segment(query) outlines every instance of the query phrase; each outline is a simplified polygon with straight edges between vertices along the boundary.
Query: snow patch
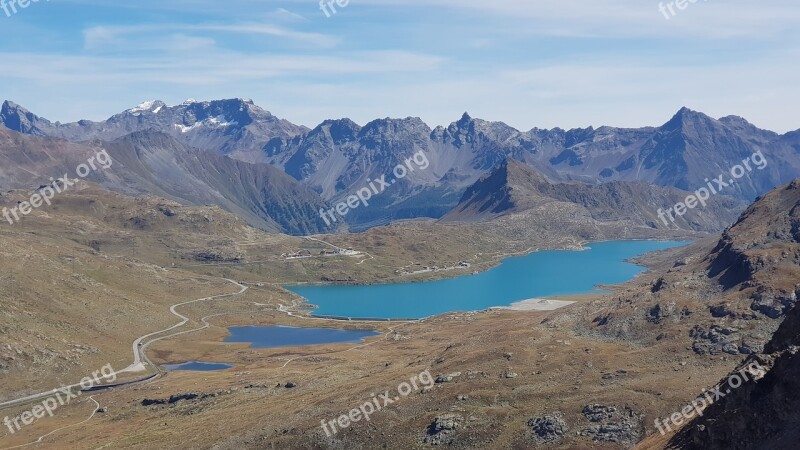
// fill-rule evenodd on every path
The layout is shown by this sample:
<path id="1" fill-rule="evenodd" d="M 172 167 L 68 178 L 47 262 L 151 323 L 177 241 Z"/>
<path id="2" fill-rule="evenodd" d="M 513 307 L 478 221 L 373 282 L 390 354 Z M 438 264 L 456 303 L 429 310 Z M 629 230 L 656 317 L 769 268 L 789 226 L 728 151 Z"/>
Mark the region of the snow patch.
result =
<path id="1" fill-rule="evenodd" d="M 186 126 L 181 124 L 175 124 L 175 128 L 179 130 L 182 133 L 187 133 L 202 126 L 202 122 L 198 122 L 190 126 Z"/>
<path id="2" fill-rule="evenodd" d="M 175 128 L 179 130 L 182 133 L 188 133 L 192 131 L 201 127 L 218 128 L 216 129 L 239 125 L 237 121 L 232 121 L 228 122 L 223 114 L 215 117 L 209 118 L 203 121 L 197 122 L 192 125 L 188 126 L 180 124 L 174 124 Z"/>
<path id="3" fill-rule="evenodd" d="M 213 126 L 217 128 L 221 128 L 229 126 L 238 125 L 236 121 L 227 122 L 224 115 L 219 115 L 219 116 L 207 119 L 204 123 L 210 126 Z"/>

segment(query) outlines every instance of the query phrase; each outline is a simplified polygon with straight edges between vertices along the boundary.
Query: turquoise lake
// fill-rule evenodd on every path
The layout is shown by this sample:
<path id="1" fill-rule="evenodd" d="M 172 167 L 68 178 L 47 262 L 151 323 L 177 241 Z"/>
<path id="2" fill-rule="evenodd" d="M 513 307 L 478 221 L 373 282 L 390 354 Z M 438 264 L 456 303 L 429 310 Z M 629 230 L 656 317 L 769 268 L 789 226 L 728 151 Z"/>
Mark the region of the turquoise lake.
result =
<path id="1" fill-rule="evenodd" d="M 611 241 L 587 244 L 588 250 L 580 251 L 549 250 L 506 259 L 497 267 L 476 275 L 467 275 L 451 279 L 429 282 L 357 286 L 284 286 L 318 307 L 313 315 L 380 319 L 421 318 L 449 312 L 482 310 L 496 306 L 508 306 L 518 301 L 535 298 L 602 292 L 595 287 L 601 284 L 616 284 L 628 281 L 644 271 L 643 267 L 624 261 L 648 252 L 686 245 L 688 242 L 662 241 Z"/>

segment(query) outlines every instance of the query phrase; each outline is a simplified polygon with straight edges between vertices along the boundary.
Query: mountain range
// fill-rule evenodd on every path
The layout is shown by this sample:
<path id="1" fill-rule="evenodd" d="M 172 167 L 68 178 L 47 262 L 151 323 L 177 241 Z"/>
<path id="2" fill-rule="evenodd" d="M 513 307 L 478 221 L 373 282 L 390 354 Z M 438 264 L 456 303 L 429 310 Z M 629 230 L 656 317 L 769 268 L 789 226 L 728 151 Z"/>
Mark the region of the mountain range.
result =
<path id="1" fill-rule="evenodd" d="M 238 214 L 259 228 L 297 234 L 332 231 L 319 217 L 318 209 L 341 202 L 372 181 L 390 173 L 414 154 L 423 151 L 431 164 L 424 170 L 416 170 L 370 201 L 371 207 L 354 209 L 347 215 L 345 228 L 357 230 L 409 218 L 441 218 L 463 203 L 465 193 L 477 190 L 476 184 L 511 158 L 532 169 L 549 182 L 605 186 L 585 195 L 613 194 L 618 191 L 639 192 L 644 185 L 694 192 L 760 150 L 768 163 L 765 168 L 752 170 L 722 193 L 740 201 L 719 206 L 737 215 L 747 203 L 771 189 L 800 176 L 800 130 L 784 134 L 760 129 L 736 115 L 716 119 L 684 107 L 662 126 L 633 129 L 609 127 L 564 130 L 559 128 L 519 131 L 503 123 L 475 119 L 465 113 L 458 121 L 432 129 L 419 118 L 379 119 L 362 126 L 348 119 L 327 120 L 312 129 L 278 118 L 245 98 L 204 102 L 190 100 L 172 107 L 161 101 L 149 101 L 99 122 L 85 121 L 64 124 L 41 118 L 9 100 L 0 107 L 0 123 L 10 130 L 65 149 L 87 146 L 106 148 L 124 163 L 126 181 L 99 180 L 112 189 L 154 194 L 190 204 L 213 203 Z M 669 208 L 680 195 L 646 194 L 640 198 L 649 209 Z M 705 218 L 681 224 L 695 230 L 721 229 L 716 218 Z M 1 186 L 18 187 L 20 176 L 7 169 L 0 179 Z M 716 216 L 714 205 L 706 209 Z"/>

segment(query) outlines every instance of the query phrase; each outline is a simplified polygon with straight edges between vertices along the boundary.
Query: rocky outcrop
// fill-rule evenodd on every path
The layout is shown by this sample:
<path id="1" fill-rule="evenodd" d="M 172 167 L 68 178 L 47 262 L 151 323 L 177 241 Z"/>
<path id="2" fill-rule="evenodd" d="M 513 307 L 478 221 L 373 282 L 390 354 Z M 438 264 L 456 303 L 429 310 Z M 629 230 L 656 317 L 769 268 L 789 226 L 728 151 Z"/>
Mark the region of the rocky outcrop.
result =
<path id="1" fill-rule="evenodd" d="M 569 431 L 569 427 L 560 414 L 544 415 L 545 416 L 531 418 L 527 423 L 531 430 L 534 441 L 543 444 L 555 444 Z"/>
<path id="2" fill-rule="evenodd" d="M 584 407 L 583 414 L 592 424 L 579 432 L 580 436 L 590 437 L 593 441 L 619 444 L 627 448 L 637 442 L 644 434 L 644 429 L 642 421 L 642 415 L 627 407 L 621 408 L 610 406 L 592 404 Z"/>
<path id="3" fill-rule="evenodd" d="M 751 356 L 742 366 L 747 366 L 755 362 L 767 370 L 763 377 L 753 377 L 704 410 L 703 415 L 684 427 L 672 440 L 670 444 L 686 449 L 710 450 L 795 449 L 800 441 L 800 347 L 800 308 L 794 307 L 766 346 L 763 353 Z"/>
<path id="4" fill-rule="evenodd" d="M 773 319 L 776 319 L 783 316 L 794 306 L 797 301 L 797 291 L 793 292 L 776 292 L 768 289 L 764 289 L 755 294 L 751 308 Z"/>
<path id="5" fill-rule="evenodd" d="M 441 416 L 437 416 L 427 429 L 423 442 L 430 445 L 443 445 L 450 444 L 453 440 L 456 430 L 460 428 L 462 418 L 455 414 L 446 414 Z"/>

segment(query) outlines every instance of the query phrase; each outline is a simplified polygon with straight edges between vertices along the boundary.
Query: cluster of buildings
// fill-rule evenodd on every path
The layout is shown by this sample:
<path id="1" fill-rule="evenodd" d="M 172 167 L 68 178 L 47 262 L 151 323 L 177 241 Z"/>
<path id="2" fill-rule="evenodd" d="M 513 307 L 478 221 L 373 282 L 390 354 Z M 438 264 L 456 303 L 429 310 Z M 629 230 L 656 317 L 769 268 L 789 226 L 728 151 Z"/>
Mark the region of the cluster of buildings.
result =
<path id="1" fill-rule="evenodd" d="M 344 249 L 343 247 L 330 250 L 326 249 L 321 250 L 316 254 L 308 249 L 301 249 L 296 252 L 290 253 L 284 253 L 280 256 L 285 259 L 293 259 L 308 258 L 316 256 L 354 256 L 360 254 L 351 248 Z"/>
<path id="2" fill-rule="evenodd" d="M 435 272 L 447 270 L 451 270 L 461 268 L 467 268 L 471 267 L 471 264 L 465 261 L 461 261 L 456 265 L 451 267 L 449 266 L 444 267 L 434 266 L 422 266 L 419 270 L 412 271 L 406 268 L 401 269 L 396 271 L 395 273 L 402 275 L 416 274 L 418 273 Z M 415 266 L 420 266 L 420 263 L 416 263 Z"/>

